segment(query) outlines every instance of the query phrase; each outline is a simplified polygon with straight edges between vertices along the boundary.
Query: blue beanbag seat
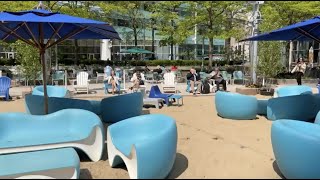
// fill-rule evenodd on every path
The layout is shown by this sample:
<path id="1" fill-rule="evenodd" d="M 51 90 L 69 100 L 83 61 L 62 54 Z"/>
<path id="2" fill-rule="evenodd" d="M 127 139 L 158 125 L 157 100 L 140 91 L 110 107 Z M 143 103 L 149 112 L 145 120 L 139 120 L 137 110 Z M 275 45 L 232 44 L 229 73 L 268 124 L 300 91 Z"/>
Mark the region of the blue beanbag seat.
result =
<path id="1" fill-rule="evenodd" d="M 320 158 L 319 154 L 320 150 L 320 125 L 301 121 L 283 119 L 278 121 L 274 121 L 272 124 L 271 133 L 271 137 L 273 150 L 276 160 L 278 166 L 283 175 L 288 179 L 320 179 L 320 173 L 319 169 L 320 163 Z"/>
<path id="2" fill-rule="evenodd" d="M 107 136 L 107 144 L 109 163 L 112 168 L 123 162 L 126 164 L 130 178 L 134 179 L 138 178 L 145 179 L 162 179 L 167 177 L 171 170 L 175 161 L 177 146 L 177 127 L 174 119 L 168 116 L 159 114 L 153 114 L 149 115 L 143 115 L 127 119 L 111 125 L 108 127 Z"/>
<path id="3" fill-rule="evenodd" d="M 218 115 L 224 118 L 234 119 L 239 120 L 246 120 L 255 119 L 258 111 L 258 101 L 256 97 L 245 95 L 235 93 L 225 92 L 218 91 L 215 96 L 215 104 Z"/>

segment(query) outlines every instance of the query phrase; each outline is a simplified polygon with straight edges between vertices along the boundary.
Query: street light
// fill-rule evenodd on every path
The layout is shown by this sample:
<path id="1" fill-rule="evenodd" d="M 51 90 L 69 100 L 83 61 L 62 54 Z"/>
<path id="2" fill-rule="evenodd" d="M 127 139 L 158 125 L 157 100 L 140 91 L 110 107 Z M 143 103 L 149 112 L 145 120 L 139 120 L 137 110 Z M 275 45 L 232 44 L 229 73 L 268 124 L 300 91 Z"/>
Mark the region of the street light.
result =
<path id="1" fill-rule="evenodd" d="M 253 5 L 254 6 L 252 15 L 252 19 L 250 21 L 252 25 L 252 34 L 253 36 L 257 36 L 259 32 L 258 27 L 259 22 L 262 20 L 261 14 L 259 10 L 259 5 L 264 4 L 264 1 L 248 1 L 248 3 Z M 251 76 L 253 84 L 256 84 L 256 79 L 257 59 L 258 59 L 257 55 L 258 45 L 257 41 L 255 41 L 251 43 L 250 51 L 251 67 L 252 65 L 251 72 Z"/>

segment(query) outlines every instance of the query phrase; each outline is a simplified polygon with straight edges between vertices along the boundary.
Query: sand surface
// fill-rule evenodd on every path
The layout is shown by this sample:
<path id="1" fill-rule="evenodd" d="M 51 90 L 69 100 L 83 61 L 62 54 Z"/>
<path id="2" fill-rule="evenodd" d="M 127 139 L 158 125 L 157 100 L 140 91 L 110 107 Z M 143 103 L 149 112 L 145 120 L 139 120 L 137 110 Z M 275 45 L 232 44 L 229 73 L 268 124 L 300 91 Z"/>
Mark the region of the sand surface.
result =
<path id="1" fill-rule="evenodd" d="M 277 168 L 274 162 L 274 157 L 270 138 L 271 122 L 264 117 L 258 115 L 256 120 L 233 120 L 220 118 L 216 112 L 214 102 L 214 96 L 198 96 L 196 97 L 188 96 L 184 98 L 184 105 L 180 107 L 174 106 L 164 107 L 161 109 L 149 108 L 144 110 L 145 113 L 161 113 L 171 116 L 176 119 L 178 130 L 178 136 L 177 157 L 173 168 L 168 178 L 272 178 L 281 178 L 278 174 Z M 126 168 L 123 166 L 116 168 L 111 168 L 109 165 L 106 151 L 102 161 L 94 163 L 89 161 L 82 156 L 80 179 L 89 178 L 129 178 Z M 24 99 L 21 99 L 8 102 L 0 101 L 0 112 L 25 112 L 24 103 Z M 256 96 L 263 99 L 268 97 Z"/>

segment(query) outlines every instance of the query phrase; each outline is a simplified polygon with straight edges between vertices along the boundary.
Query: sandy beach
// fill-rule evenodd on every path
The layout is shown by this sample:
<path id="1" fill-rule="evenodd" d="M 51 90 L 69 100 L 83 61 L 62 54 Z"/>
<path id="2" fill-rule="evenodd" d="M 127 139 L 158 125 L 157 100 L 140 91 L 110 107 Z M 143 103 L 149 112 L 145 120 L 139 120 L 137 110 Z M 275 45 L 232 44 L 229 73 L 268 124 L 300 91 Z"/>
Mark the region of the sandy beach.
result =
<path id="1" fill-rule="evenodd" d="M 215 109 L 214 96 L 199 96 L 194 97 L 190 96 L 184 96 L 184 105 L 179 107 L 175 106 L 164 107 L 160 109 L 150 108 L 145 108 L 143 113 L 148 114 L 161 113 L 171 116 L 176 119 L 178 130 L 178 141 L 176 161 L 168 178 L 176 178 L 180 179 L 185 178 L 282 178 L 277 172 L 270 137 L 271 122 L 262 116 L 257 116 L 257 120 L 236 120 L 224 119 L 218 116 Z M 116 168 L 110 168 L 108 161 L 107 153 L 105 149 L 105 154 L 102 160 L 96 163 L 90 161 L 81 154 L 81 170 L 80 179 L 89 178 L 130 178 L 124 165 Z M 19 99 L 8 102 L 0 101 L 0 112 L 25 112 L 24 99 Z M 269 97 L 259 96 L 256 97 L 267 99 Z M 89 98 L 92 99 L 102 99 L 100 98 Z"/>

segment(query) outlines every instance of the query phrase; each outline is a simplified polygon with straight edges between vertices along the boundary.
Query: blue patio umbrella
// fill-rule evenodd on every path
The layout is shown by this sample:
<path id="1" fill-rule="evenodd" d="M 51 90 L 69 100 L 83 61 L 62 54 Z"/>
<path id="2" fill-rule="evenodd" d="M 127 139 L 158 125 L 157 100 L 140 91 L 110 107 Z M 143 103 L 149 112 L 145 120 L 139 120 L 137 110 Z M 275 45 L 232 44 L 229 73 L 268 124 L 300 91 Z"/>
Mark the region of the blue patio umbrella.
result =
<path id="1" fill-rule="evenodd" d="M 312 40 L 316 41 L 320 44 L 320 16 L 318 16 L 313 18 L 291 25 L 266 33 L 241 40 L 242 41 L 290 41 L 288 40 L 297 41 L 301 41 Z"/>
<path id="2" fill-rule="evenodd" d="M 56 12 L 52 12 L 42 9 L 31 10 L 18 12 L 10 12 L 6 11 L 0 13 L 0 39 L 4 41 L 9 42 L 20 40 L 38 49 L 39 49 L 43 72 L 44 95 L 45 113 L 48 114 L 48 103 L 46 75 L 46 67 L 44 55 L 45 54 L 45 50 L 68 39 L 120 39 L 118 34 L 111 25 L 107 23 L 73 16 L 63 14 Z"/>

